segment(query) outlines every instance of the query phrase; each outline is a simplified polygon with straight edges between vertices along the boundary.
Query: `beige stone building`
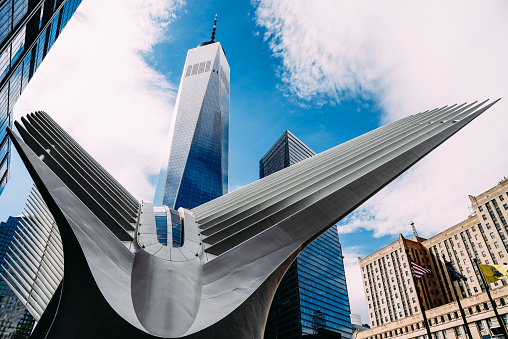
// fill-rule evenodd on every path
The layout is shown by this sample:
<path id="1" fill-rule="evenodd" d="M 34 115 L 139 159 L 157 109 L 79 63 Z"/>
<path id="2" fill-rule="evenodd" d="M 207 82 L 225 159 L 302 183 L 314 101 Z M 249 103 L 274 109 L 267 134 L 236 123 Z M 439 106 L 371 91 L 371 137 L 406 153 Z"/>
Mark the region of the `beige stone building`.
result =
<path id="1" fill-rule="evenodd" d="M 480 334 L 487 334 L 491 325 L 497 325 L 490 305 L 486 304 L 484 289 L 479 280 L 480 276 L 471 260 L 476 257 L 484 264 L 504 264 L 508 262 L 508 179 L 504 179 L 498 185 L 475 197 L 469 196 L 472 206 L 472 214 L 465 220 L 428 239 L 417 237 L 406 239 L 401 235 L 397 241 L 364 258 L 359 258 L 362 278 L 369 315 L 369 323 L 371 330 L 359 332 L 356 338 L 383 338 L 400 336 L 406 338 L 416 338 L 424 334 L 425 329 L 418 326 L 422 321 L 422 317 L 414 279 L 411 273 L 408 255 L 423 266 L 429 268 L 433 273 L 425 276 L 419 286 L 422 302 L 429 319 L 433 318 L 435 330 L 440 331 L 443 338 L 455 338 L 460 330 L 462 319 L 455 316 L 456 300 L 441 256 L 454 263 L 455 268 L 469 279 L 457 285 L 460 298 L 472 308 L 467 318 L 480 328 L 483 326 L 485 330 L 478 329 L 475 337 L 482 338 Z M 508 287 L 505 280 L 490 285 L 495 291 L 502 314 L 508 313 L 508 307 L 505 311 L 505 297 L 508 297 Z"/>

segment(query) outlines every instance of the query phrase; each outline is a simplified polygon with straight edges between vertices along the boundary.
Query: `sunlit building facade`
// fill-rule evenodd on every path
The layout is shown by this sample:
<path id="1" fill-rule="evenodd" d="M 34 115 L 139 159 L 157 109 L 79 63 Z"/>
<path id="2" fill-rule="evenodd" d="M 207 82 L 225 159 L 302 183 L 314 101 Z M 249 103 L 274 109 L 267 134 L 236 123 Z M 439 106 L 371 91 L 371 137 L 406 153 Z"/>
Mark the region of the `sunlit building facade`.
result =
<path id="1" fill-rule="evenodd" d="M 342 252 L 336 227 L 332 227 L 307 246 L 290 267 L 279 285 L 270 309 L 265 332 L 265 338 L 304 338 L 310 335 L 320 335 L 322 331 L 327 331 L 329 338 L 352 338 L 352 328 Z M 262 178 L 313 156 L 314 152 L 288 130 L 284 133 L 260 161 L 260 177 Z"/>
<path id="2" fill-rule="evenodd" d="M 0 278 L 0 338 L 28 338 L 35 323 L 35 319 L 30 314 L 26 307 L 22 303 L 4 280 Z M 15 217 L 10 217 L 6 222 L 0 222 L 0 260 L 2 264 L 0 267 L 0 275 L 7 276 L 6 270 L 8 267 L 5 261 L 15 256 L 10 248 L 12 242 L 15 236 L 16 232 L 19 232 L 20 223 L 20 219 Z"/>
<path id="3" fill-rule="evenodd" d="M 0 2 L 0 194 L 2 193 L 9 177 L 10 149 L 10 142 L 7 137 L 6 126 L 12 127 L 12 118 L 13 108 L 19 97 L 77 8 L 81 0 L 9 0 Z"/>
<path id="4" fill-rule="evenodd" d="M 167 147 L 168 151 L 167 156 L 160 171 L 153 205 L 164 205 L 174 209 L 181 207 L 190 209 L 221 196 L 228 192 L 228 149 L 230 78 L 230 71 L 224 50 L 219 42 L 215 42 L 212 36 L 212 40 L 201 44 L 197 47 L 188 51 L 170 127 Z"/>
<path id="5" fill-rule="evenodd" d="M 485 302 L 487 297 L 477 269 L 471 259 L 476 258 L 483 264 L 503 265 L 508 262 L 508 179 L 503 179 L 495 186 L 477 196 L 469 196 L 471 213 L 468 218 L 428 239 L 417 237 L 407 239 L 400 235 L 397 241 L 364 258 L 359 258 L 363 284 L 369 315 L 369 324 L 373 329 L 359 333 L 358 338 L 375 338 L 400 336 L 406 338 L 416 338 L 424 334 L 415 281 L 411 273 L 408 255 L 414 260 L 431 270 L 431 274 L 425 275 L 419 288 L 423 306 L 431 322 L 439 336 L 453 338 L 461 336 L 464 331 L 456 309 L 456 299 L 442 257 L 453 264 L 456 270 L 462 273 L 468 279 L 455 283 L 462 303 L 472 305 L 465 313 L 475 326 L 471 326 L 474 338 L 480 338 L 484 335 L 490 335 L 490 328 L 498 323 L 494 318 L 491 306 Z M 507 282 L 503 279 L 490 285 L 501 308 L 500 312 L 508 325 L 508 307 L 505 307 L 508 296 Z"/>

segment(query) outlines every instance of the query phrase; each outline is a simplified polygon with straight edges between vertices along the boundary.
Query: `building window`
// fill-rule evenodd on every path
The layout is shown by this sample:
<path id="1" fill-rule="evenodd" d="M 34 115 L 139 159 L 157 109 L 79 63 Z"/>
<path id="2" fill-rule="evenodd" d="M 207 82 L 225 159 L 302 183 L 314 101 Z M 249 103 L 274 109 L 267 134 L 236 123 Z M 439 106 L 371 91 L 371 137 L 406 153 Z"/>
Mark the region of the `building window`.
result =
<path id="1" fill-rule="evenodd" d="M 484 207 L 480 206 L 478 208 L 480 212 L 483 212 L 483 208 Z"/>
<path id="2" fill-rule="evenodd" d="M 490 263 L 488 259 L 487 261 L 486 259 L 485 264 L 489 265 Z M 495 282 L 496 287 L 497 286 L 497 282 Z"/>
<path id="3" fill-rule="evenodd" d="M 463 335 L 462 334 L 462 332 L 460 326 L 456 327 L 455 326 L 455 331 L 457 336 Z"/>
<path id="4" fill-rule="evenodd" d="M 397 300 L 398 298 L 398 294 L 396 292 L 395 297 Z"/>
<path id="5" fill-rule="evenodd" d="M 498 242 L 494 242 L 494 244 L 495 248 L 499 248 L 499 246 Z"/>
<path id="6" fill-rule="evenodd" d="M 463 261 L 466 266 L 467 264 L 467 260 L 465 258 Z"/>
<path id="7" fill-rule="evenodd" d="M 479 330 L 484 330 L 484 326 L 482 321 L 480 320 L 481 321 L 477 321 L 477 326 Z"/>
<path id="8" fill-rule="evenodd" d="M 479 236 L 477 235 L 475 235 L 475 239 L 478 240 L 479 240 Z"/>
<path id="9" fill-rule="evenodd" d="M 458 235 L 455 235 L 454 238 L 456 240 L 458 240 Z"/>
<path id="10" fill-rule="evenodd" d="M 405 269 L 407 267 L 406 263 L 404 263 L 403 266 Z"/>
<path id="11" fill-rule="evenodd" d="M 463 256 L 464 256 L 464 252 L 462 251 L 460 251 L 460 255 Z"/>
<path id="12" fill-rule="evenodd" d="M 499 199 L 500 201 L 504 201 L 504 197 L 501 195 L 500 194 Z"/>
<path id="13" fill-rule="evenodd" d="M 414 297 L 412 299 L 413 304 L 414 303 L 416 303 L 416 301 Z"/>
<path id="14" fill-rule="evenodd" d="M 484 214 L 483 213 L 482 217 L 485 222 L 487 219 L 486 215 Z"/>
<path id="15" fill-rule="evenodd" d="M 477 293 L 478 293 L 478 291 L 477 287 L 474 287 L 474 292 Z"/>
<path id="16" fill-rule="evenodd" d="M 474 233 L 476 230 L 475 225 L 474 227 L 473 225 L 471 229 Z"/>
<path id="17" fill-rule="evenodd" d="M 408 271 L 405 271 L 405 275 L 408 276 L 409 272 L 408 274 Z"/>
<path id="18" fill-rule="evenodd" d="M 486 223 L 486 228 L 489 229 L 491 228 L 490 223 Z"/>
<path id="19" fill-rule="evenodd" d="M 491 239 L 494 239 L 495 238 L 495 234 L 492 232 L 490 233 Z"/>
<path id="20" fill-rule="evenodd" d="M 480 243 L 478 243 L 478 247 L 481 248 L 483 248 L 483 245 Z"/>
<path id="21" fill-rule="evenodd" d="M 414 293 L 413 292 L 412 286 L 409 290 L 410 290 L 410 293 Z"/>
<path id="22" fill-rule="evenodd" d="M 486 254 L 483 250 L 481 253 L 483 257 L 486 257 Z"/>
<path id="23" fill-rule="evenodd" d="M 473 282 L 474 280 L 473 276 L 470 276 L 470 281 Z"/>
<path id="24" fill-rule="evenodd" d="M 508 325 L 508 315 L 506 314 L 504 314 L 500 317 L 502 317 L 502 320 L 505 325 Z"/>
<path id="25" fill-rule="evenodd" d="M 365 281 L 365 286 L 367 286 L 367 281 Z"/>
<path id="26" fill-rule="evenodd" d="M 504 255 L 502 251 L 498 253 L 500 258 L 504 258 Z"/>
<path id="27" fill-rule="evenodd" d="M 439 248 L 442 248 L 442 244 L 440 243 L 438 244 Z"/>
<path id="28" fill-rule="evenodd" d="M 416 312 L 418 312 L 418 309 L 415 305 L 414 310 Z"/>
<path id="29" fill-rule="evenodd" d="M 470 269 L 471 268 L 467 267 L 466 268 L 467 273 L 470 273 Z"/>
<path id="30" fill-rule="evenodd" d="M 371 306 L 373 305 L 369 304 L 369 309 L 373 307 Z"/>

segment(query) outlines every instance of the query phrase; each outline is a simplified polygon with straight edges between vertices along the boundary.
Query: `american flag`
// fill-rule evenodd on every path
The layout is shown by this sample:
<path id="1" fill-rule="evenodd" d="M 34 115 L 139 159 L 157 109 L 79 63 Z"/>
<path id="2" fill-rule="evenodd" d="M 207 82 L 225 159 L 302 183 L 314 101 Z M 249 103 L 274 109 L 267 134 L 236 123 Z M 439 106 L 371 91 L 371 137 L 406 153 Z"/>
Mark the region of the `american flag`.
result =
<path id="1" fill-rule="evenodd" d="M 424 275 L 431 272 L 430 270 L 422 266 L 416 262 L 412 261 L 411 260 L 411 264 L 413 275 L 416 279 L 419 279 Z"/>

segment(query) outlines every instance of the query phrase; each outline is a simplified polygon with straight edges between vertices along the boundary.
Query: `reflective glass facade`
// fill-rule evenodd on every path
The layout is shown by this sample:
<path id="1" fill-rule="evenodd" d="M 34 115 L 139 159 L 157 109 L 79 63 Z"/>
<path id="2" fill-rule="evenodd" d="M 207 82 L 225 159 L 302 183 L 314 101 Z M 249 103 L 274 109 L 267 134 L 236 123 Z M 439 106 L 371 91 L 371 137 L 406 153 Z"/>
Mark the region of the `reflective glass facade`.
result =
<path id="1" fill-rule="evenodd" d="M 0 338 L 28 338 L 34 326 L 35 321 L 26 308 L 19 300 L 2 278 L 0 280 Z M 8 258 L 8 255 L 13 256 L 13 254 L 9 248 L 20 222 L 18 218 L 10 217 L 6 222 L 0 222 L 0 260 L 5 267 L 4 259 Z M 0 266 L 0 274 L 4 275 L 4 267 Z"/>
<path id="2" fill-rule="evenodd" d="M 6 127 L 12 125 L 12 117 L 13 107 L 21 94 L 59 35 L 82 0 L 0 0 L 0 195 L 7 182 L 9 175 L 10 143 L 6 134 Z"/>
<path id="3" fill-rule="evenodd" d="M 280 283 L 271 306 L 265 331 L 265 338 L 300 338 L 312 335 L 318 337 L 324 331 L 331 331 L 339 334 L 343 338 L 352 338 L 352 327 L 350 319 L 350 310 L 341 247 L 336 227 L 332 227 L 307 246 L 293 263 Z M 285 132 L 260 161 L 260 178 L 264 177 L 316 154 L 289 131 Z"/>
<path id="4" fill-rule="evenodd" d="M 164 205 L 174 209 L 181 207 L 190 209 L 221 196 L 228 192 L 228 142 L 229 120 L 229 68 L 224 51 L 220 44 L 210 42 L 188 51 L 187 57 L 172 118 L 167 147 L 169 151 L 161 169 L 154 199 L 154 205 Z"/>

